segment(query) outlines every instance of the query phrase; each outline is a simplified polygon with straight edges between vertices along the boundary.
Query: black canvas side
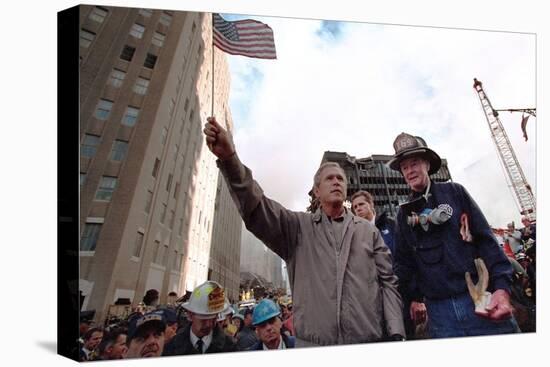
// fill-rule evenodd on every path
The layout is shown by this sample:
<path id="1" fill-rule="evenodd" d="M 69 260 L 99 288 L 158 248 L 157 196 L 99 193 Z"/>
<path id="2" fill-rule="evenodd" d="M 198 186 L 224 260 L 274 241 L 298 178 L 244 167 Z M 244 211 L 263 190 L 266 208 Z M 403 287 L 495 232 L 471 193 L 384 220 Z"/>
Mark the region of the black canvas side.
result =
<path id="1" fill-rule="evenodd" d="M 58 12 L 57 52 L 58 60 L 57 69 L 58 73 L 57 80 L 58 93 L 57 98 L 57 131 L 58 143 L 57 147 L 58 211 L 58 240 L 57 273 L 58 277 L 57 290 L 57 350 L 59 354 L 72 359 L 78 360 L 79 314 L 80 304 L 78 294 L 79 264 L 79 176 L 79 81 L 79 6 Z"/>

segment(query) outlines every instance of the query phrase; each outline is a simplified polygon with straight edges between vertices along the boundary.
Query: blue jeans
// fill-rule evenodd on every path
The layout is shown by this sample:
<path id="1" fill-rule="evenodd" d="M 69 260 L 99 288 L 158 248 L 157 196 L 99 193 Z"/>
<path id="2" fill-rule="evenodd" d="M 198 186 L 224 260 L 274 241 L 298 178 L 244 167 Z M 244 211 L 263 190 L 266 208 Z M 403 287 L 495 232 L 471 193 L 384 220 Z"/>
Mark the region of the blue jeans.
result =
<path id="1" fill-rule="evenodd" d="M 476 315 L 474 303 L 468 293 L 464 293 L 450 298 L 440 300 L 426 299 L 425 303 L 427 308 L 429 331 L 432 338 L 439 338 L 468 336 L 489 335 L 515 333 L 521 332 L 514 318 L 501 321 L 491 321 Z"/>

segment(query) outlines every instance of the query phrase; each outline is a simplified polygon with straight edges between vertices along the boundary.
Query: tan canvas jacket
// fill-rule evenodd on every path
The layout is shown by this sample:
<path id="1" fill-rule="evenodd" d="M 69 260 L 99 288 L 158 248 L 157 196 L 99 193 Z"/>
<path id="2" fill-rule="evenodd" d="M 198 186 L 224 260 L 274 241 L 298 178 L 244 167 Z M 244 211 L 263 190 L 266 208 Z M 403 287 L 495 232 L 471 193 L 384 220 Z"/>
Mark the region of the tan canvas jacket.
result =
<path id="1" fill-rule="evenodd" d="M 234 155 L 231 159 L 218 163 L 233 198 L 248 229 L 286 262 L 292 291 L 295 333 L 298 338 L 320 345 L 346 344 L 376 341 L 382 339 L 384 326 L 388 335 L 399 334 L 405 336 L 402 315 L 402 303 L 397 288 L 397 278 L 393 272 L 390 252 L 376 227 L 367 221 L 351 214 L 348 210 L 344 215 L 344 229 L 342 243 L 337 244 L 331 232 L 331 225 L 327 216 L 318 211 L 314 213 L 298 212 L 288 210 L 278 203 L 266 197 L 257 182 L 253 180 L 251 171 Z"/>

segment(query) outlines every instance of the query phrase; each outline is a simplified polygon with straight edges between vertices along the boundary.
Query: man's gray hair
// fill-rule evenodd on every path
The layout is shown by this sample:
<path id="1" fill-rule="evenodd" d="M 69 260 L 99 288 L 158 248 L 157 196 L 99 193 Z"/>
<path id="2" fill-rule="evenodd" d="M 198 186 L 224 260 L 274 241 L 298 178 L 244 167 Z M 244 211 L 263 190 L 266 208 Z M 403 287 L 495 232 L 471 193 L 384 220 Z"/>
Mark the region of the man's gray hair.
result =
<path id="1" fill-rule="evenodd" d="M 322 171 L 327 168 L 331 167 L 335 167 L 339 169 L 342 173 L 342 174 L 347 185 L 347 177 L 344 170 L 338 163 L 334 162 L 325 162 L 320 165 L 314 176 L 314 188 L 319 186 L 320 185 L 321 175 Z"/>

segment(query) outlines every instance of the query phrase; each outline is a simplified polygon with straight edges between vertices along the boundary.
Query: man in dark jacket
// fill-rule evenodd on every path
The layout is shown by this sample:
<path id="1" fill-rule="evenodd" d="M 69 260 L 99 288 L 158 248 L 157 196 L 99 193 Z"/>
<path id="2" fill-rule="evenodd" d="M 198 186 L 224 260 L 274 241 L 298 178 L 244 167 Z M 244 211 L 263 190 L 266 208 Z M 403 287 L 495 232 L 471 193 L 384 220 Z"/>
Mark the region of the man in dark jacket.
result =
<path id="1" fill-rule="evenodd" d="M 232 339 L 218 326 L 216 321 L 218 313 L 222 312 L 230 307 L 224 295 L 223 289 L 217 282 L 211 281 L 207 281 L 196 288 L 193 292 L 188 302 L 182 305 L 187 311 L 191 324 L 186 326 L 183 332 L 177 334 L 169 343 L 165 345 L 163 355 L 180 355 L 209 353 L 232 352 L 238 350 Z"/>
<path id="2" fill-rule="evenodd" d="M 360 190 L 353 194 L 351 198 L 352 206 L 352 212 L 356 215 L 362 217 L 376 226 L 382 235 L 384 242 L 393 254 L 394 252 L 394 243 L 395 221 L 389 217 L 388 218 L 386 211 L 377 217 L 377 214 L 375 208 L 374 200 L 371 194 L 368 191 Z"/>
<path id="3" fill-rule="evenodd" d="M 236 336 L 237 338 L 237 345 L 239 350 L 248 350 L 254 346 L 258 341 L 256 333 L 252 325 L 252 315 L 253 311 L 247 308 L 244 312 L 243 319 L 244 324 Z"/>
<path id="4" fill-rule="evenodd" d="M 512 315 L 512 308 L 510 302 L 510 291 L 512 267 L 500 248 L 482 212 L 463 186 L 456 183 L 432 183 L 428 175 L 438 172 L 442 160 L 433 150 L 429 149 L 422 138 L 403 133 L 394 140 L 395 155 L 388 164 L 390 168 L 400 172 L 411 189 L 411 194 L 407 203 L 402 204 L 397 215 L 397 224 L 395 242 L 395 270 L 400 282 L 400 287 L 407 287 L 414 281 L 416 285 L 413 294 L 413 300 L 425 299 L 428 315 L 430 333 L 433 338 L 511 333 L 520 331 Z M 486 290 L 492 291 L 492 296 L 488 297 Z M 472 277 L 479 286 L 473 286 Z"/>

